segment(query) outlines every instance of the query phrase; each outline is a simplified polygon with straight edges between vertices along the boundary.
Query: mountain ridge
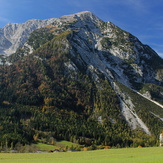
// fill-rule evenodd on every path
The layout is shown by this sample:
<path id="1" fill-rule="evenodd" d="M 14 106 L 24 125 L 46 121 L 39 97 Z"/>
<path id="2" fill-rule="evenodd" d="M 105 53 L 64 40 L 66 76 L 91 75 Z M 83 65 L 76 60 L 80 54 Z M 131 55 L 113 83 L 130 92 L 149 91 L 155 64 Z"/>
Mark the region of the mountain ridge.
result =
<path id="1" fill-rule="evenodd" d="M 55 18 L 51 18 L 51 19 L 42 20 L 36 19 L 29 20 L 24 23 L 10 23 L 4 26 L 4 28 L 1 28 L 1 30 L 2 32 L 0 37 L 4 39 L 9 45 L 10 46 L 5 47 L 1 47 L 1 54 L 5 54 L 9 55 L 15 52 L 16 50 L 17 49 L 22 47 L 22 46 L 26 41 L 27 40 L 30 33 L 38 28 L 40 28 L 46 26 L 51 23 L 51 22 L 55 20 Z M 18 40 L 21 38 L 23 38 L 23 40 Z"/>

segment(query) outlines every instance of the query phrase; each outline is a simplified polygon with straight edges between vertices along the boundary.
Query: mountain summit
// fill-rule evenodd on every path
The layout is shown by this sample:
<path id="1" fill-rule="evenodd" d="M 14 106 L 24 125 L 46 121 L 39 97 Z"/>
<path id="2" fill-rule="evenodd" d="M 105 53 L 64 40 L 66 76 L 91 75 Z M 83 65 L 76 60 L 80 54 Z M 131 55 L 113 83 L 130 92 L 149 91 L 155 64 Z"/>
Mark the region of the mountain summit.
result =
<path id="1" fill-rule="evenodd" d="M 145 145 L 149 146 L 157 143 L 157 137 L 162 130 L 163 120 L 163 61 L 154 50 L 140 42 L 138 38 L 116 26 L 110 22 L 104 22 L 89 11 L 85 11 L 76 14 L 63 16 L 59 18 L 49 19 L 44 21 L 38 20 L 31 20 L 21 24 L 8 24 L 1 30 L 0 41 L 1 52 L 4 56 L 1 56 L 2 63 L 0 67 L 0 73 L 1 77 L 0 84 L 0 111 L 2 112 L 0 125 L 3 129 L 1 135 L 8 133 L 10 142 L 16 143 L 18 140 L 11 137 L 12 130 L 19 137 L 25 137 L 22 142 L 31 142 L 36 134 L 38 138 L 45 137 L 49 134 L 58 139 L 65 139 L 88 145 L 96 144 L 128 146 L 135 145 Z M 6 126 L 6 116 L 8 119 L 8 123 L 12 124 L 9 130 Z M 4 114 L 2 110 L 6 110 Z"/>

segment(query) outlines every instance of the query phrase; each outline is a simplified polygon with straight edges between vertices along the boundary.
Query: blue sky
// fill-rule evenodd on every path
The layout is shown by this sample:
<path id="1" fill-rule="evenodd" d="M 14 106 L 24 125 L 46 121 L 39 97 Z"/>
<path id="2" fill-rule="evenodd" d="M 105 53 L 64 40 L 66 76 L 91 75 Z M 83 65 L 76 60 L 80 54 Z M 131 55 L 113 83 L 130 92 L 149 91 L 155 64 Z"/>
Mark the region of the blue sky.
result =
<path id="1" fill-rule="evenodd" d="M 8 23 L 22 23 L 30 19 L 38 19 L 57 18 L 64 15 L 73 14 L 82 11 L 90 11 L 100 18 L 105 21 L 110 21 L 121 28 L 131 33 L 140 39 L 141 43 L 147 44 L 153 48 L 162 58 L 163 56 L 163 4 L 162 0 L 0 0 L 0 27 L 2 28 Z"/>

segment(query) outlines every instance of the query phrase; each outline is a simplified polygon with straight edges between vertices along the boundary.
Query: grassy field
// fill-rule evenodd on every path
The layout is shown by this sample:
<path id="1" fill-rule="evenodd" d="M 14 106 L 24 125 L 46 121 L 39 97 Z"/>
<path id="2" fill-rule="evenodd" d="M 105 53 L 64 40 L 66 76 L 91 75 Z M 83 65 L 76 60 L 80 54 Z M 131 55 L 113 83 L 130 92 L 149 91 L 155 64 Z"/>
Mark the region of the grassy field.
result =
<path id="1" fill-rule="evenodd" d="M 21 162 L 28 163 L 57 163 L 107 163 L 156 163 L 162 163 L 163 161 L 163 148 L 161 147 L 156 147 L 152 148 L 138 148 L 114 149 L 100 150 L 92 151 L 74 152 L 68 153 L 70 152 L 58 153 L 25 153 L 27 154 L 19 153 L 15 154 L 11 153 L 0 153 L 0 163 L 23 163 Z"/>
<path id="2" fill-rule="evenodd" d="M 49 145 L 41 143 L 37 143 L 36 146 L 41 150 L 49 151 L 50 150 L 59 149 L 61 146 L 61 148 L 68 147 L 73 147 L 71 146 L 75 147 L 79 145 L 78 144 L 66 141 L 62 140 L 63 141 L 59 141 L 54 145 Z"/>

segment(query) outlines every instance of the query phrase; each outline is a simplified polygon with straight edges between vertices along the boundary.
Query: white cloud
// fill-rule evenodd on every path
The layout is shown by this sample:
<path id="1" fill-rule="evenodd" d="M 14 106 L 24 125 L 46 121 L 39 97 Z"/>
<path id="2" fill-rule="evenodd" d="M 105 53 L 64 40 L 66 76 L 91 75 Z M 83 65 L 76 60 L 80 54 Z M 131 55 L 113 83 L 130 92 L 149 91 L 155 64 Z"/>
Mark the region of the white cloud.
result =
<path id="1" fill-rule="evenodd" d="M 0 16 L 0 17 L 0 28 L 7 24 L 8 23 L 12 22 L 7 18 L 2 16 Z"/>
<path id="2" fill-rule="evenodd" d="M 159 22 L 156 23 L 158 24 L 154 24 L 154 29 L 157 30 L 162 31 L 163 29 L 163 23 L 161 22 L 162 21 L 163 17 L 162 18 L 160 22 L 159 20 Z"/>
<path id="3" fill-rule="evenodd" d="M 120 1 L 122 4 L 127 6 L 127 7 L 131 9 L 138 14 L 147 13 L 149 12 L 149 7 L 147 3 L 145 1 L 141 0 L 120 0 Z"/>
<path id="4" fill-rule="evenodd" d="M 162 58 L 163 58 L 163 52 L 160 52 L 156 51 L 158 55 Z"/>
<path id="5" fill-rule="evenodd" d="M 6 23 L 10 22 L 10 20 L 4 17 L 0 16 L 0 21 Z"/>

